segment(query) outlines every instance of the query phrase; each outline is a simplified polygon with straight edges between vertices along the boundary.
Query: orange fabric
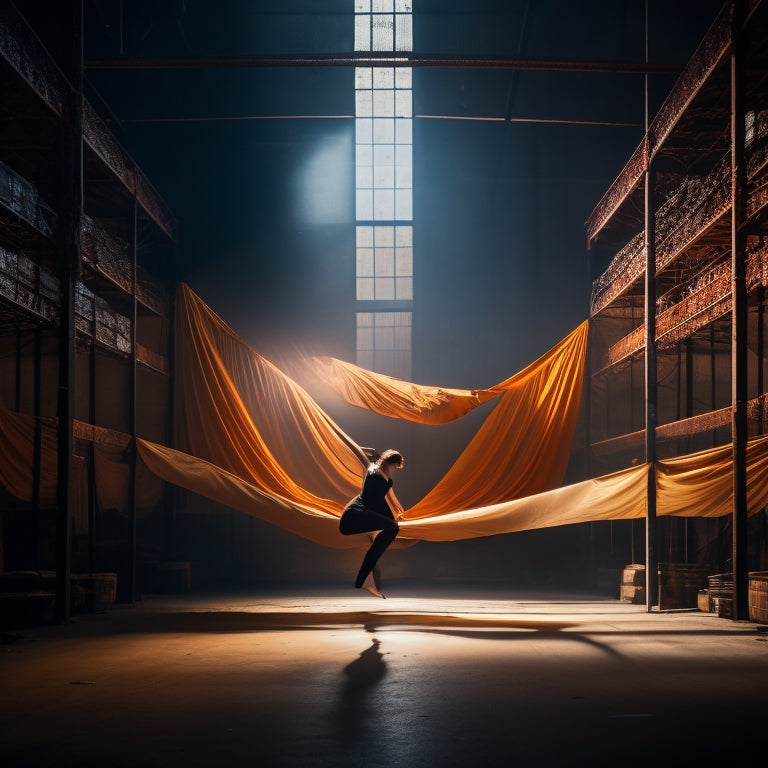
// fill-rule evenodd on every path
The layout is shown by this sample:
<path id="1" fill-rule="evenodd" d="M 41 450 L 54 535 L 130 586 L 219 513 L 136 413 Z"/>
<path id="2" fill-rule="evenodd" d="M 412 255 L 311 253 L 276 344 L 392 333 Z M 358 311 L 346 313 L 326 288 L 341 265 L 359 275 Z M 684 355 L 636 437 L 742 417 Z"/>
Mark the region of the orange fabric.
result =
<path id="1" fill-rule="evenodd" d="M 307 360 L 306 365 L 322 380 L 352 405 L 393 418 L 403 419 L 423 424 L 442 424 L 458 419 L 479 405 L 497 396 L 500 391 L 486 390 L 462 390 L 420 385 L 365 370 L 354 365 L 331 357 L 315 357 Z"/>
<path id="2" fill-rule="evenodd" d="M 447 423 L 463 416 L 478 406 L 510 390 L 520 390 L 522 378 L 531 377 L 530 368 L 494 386 L 490 388 L 467 390 L 421 385 L 363 369 L 350 363 L 329 357 L 313 357 L 304 362 L 322 381 L 333 389 L 349 404 L 392 418 L 402 419 L 418 423 L 435 425 Z M 580 354 L 582 365 L 586 347 L 588 324 L 586 320 L 581 326 L 548 354 L 562 354 L 562 347 L 567 347 L 571 344 L 580 344 L 576 351 L 576 356 L 565 364 L 577 362 Z M 543 358 L 530 367 L 534 368 L 547 363 Z"/>
<path id="3" fill-rule="evenodd" d="M 357 548 L 367 543 L 370 547 L 370 539 L 366 536 L 342 536 L 338 530 L 339 524 L 338 515 L 308 506 L 267 491 L 242 478 L 215 465 L 188 454 L 143 440 L 137 439 L 137 453 L 145 464 L 161 478 L 225 505 L 270 523 L 322 545 L 337 548 Z"/>
<path id="4" fill-rule="evenodd" d="M 603 477 L 590 480 L 526 498 L 477 509 L 458 511 L 435 517 L 401 522 L 398 540 L 450 541 L 595 520 L 639 518 L 645 516 L 648 464 Z M 139 457 L 162 478 L 295 533 L 323 545 L 336 548 L 356 548 L 370 545 L 367 535 L 343 536 L 338 532 L 338 518 L 334 515 L 306 507 L 255 487 L 242 479 L 202 460 L 143 440 L 137 440 Z"/>
<path id="5" fill-rule="evenodd" d="M 446 475 L 424 498 L 408 511 L 406 517 L 412 519 L 495 504 L 553 489 L 561 484 L 565 473 L 579 410 L 586 349 L 588 323 L 586 321 L 545 355 L 518 374 L 492 388 L 504 394 L 473 439 Z"/>
<path id="6" fill-rule="evenodd" d="M 650 465 L 643 465 L 509 502 L 402 522 L 400 538 L 405 545 L 410 541 L 449 541 L 591 521 L 643 518 L 646 514 L 647 475 Z M 156 476 L 288 530 L 323 545 L 338 548 L 364 548 L 368 540 L 364 535 L 345 537 L 338 532 L 338 516 L 281 498 L 201 459 L 139 438 L 136 443 L 139 458 Z M 731 445 L 657 463 L 657 514 L 704 517 L 728 515 L 732 510 Z M 31 502 L 32 466 L 18 457 L 31 454 L 35 420 L 0 408 L 0 447 L 7 462 L 0 462 L 0 480 L 9 492 L 13 487 L 18 497 Z M 768 437 L 760 437 L 747 443 L 749 513 L 763 510 L 768 503 L 768 485 L 764 480 L 768 466 Z M 42 424 L 44 465 L 42 498 L 54 502 L 56 476 L 49 471 L 56 463 L 55 431 L 50 424 Z"/>
<path id="7" fill-rule="evenodd" d="M 649 463 L 607 475 L 502 503 L 401 522 L 398 540 L 444 542 L 587 522 L 638 519 L 646 517 Z M 321 544 L 338 548 L 365 546 L 367 538 L 340 536 L 336 516 L 307 508 L 259 490 L 233 475 L 193 457 L 140 440 L 138 447 L 141 458 L 164 478 Z M 731 445 L 662 462 L 656 468 L 657 514 L 699 517 L 725 516 L 732 513 Z M 748 498 L 750 515 L 760 511 L 768 504 L 768 485 L 764 481 L 768 467 L 768 436 L 751 440 L 748 445 Z"/>
<path id="8" fill-rule="evenodd" d="M 175 335 L 175 406 L 176 444 L 178 448 L 228 471 L 259 488 L 294 502 L 338 515 L 344 503 L 358 492 L 363 471 L 368 462 L 361 450 L 314 402 L 303 389 L 247 345 L 186 286 L 182 285 L 177 292 Z"/>
<path id="9" fill-rule="evenodd" d="M 32 417 L 0 408 L 0 484 L 14 497 L 31 502 L 33 498 L 33 477 L 35 430 L 35 421 Z M 50 421 L 40 421 L 41 463 L 39 490 L 40 503 L 44 506 L 54 506 L 56 502 L 57 456 L 57 439 L 55 429 Z"/>
<path id="10" fill-rule="evenodd" d="M 452 512 L 429 518 L 423 518 L 401 524 L 401 535 L 429 541 L 451 541 L 572 524 L 605 520 L 645 518 L 649 465 L 641 465 L 612 474 L 494 505 Z"/>
<path id="11" fill-rule="evenodd" d="M 362 452 L 322 410 L 305 391 L 236 336 L 187 286 L 181 286 L 177 295 L 176 324 L 176 401 L 177 446 L 277 496 L 320 510 L 339 514 L 344 503 L 358 492 L 364 459 Z M 527 369 L 492 389 L 505 394 L 472 443 L 437 487 L 405 515 L 408 519 L 496 503 L 555 487 L 562 482 L 579 407 L 588 322 L 582 325 Z"/>
<path id="12" fill-rule="evenodd" d="M 733 509 L 732 446 L 730 444 L 685 456 L 659 461 L 657 465 L 657 515 L 664 515 L 698 517 L 720 517 L 731 513 Z M 747 500 L 748 512 L 752 514 L 768 506 L 768 437 L 764 436 L 748 440 L 746 457 L 747 469 Z"/>
<path id="13" fill-rule="evenodd" d="M 368 537 L 343 537 L 338 531 L 338 518 L 346 501 L 358 492 L 366 460 L 360 448 L 325 414 L 303 389 L 245 344 L 185 285 L 177 296 L 176 337 L 176 419 L 179 451 L 137 438 L 137 451 L 146 469 L 161 478 L 327 546 L 344 548 L 364 546 Z M 586 322 L 528 368 L 487 391 L 502 394 L 489 417 L 446 476 L 421 501 L 405 513 L 400 539 L 445 541 L 590 521 L 645 517 L 648 464 L 560 488 L 577 414 L 583 374 L 587 329 Z M 732 447 L 724 447 L 660 462 L 655 466 L 658 515 L 719 516 L 732 512 Z M 10 494 L 31 501 L 35 420 L 0 408 L 0 482 Z M 748 501 L 751 514 L 768 505 L 768 436 L 748 442 Z M 52 423 L 41 421 L 41 500 L 56 503 L 56 434 Z M 107 455 L 97 462 L 97 489 L 101 504 L 126 497 L 126 468 Z"/>

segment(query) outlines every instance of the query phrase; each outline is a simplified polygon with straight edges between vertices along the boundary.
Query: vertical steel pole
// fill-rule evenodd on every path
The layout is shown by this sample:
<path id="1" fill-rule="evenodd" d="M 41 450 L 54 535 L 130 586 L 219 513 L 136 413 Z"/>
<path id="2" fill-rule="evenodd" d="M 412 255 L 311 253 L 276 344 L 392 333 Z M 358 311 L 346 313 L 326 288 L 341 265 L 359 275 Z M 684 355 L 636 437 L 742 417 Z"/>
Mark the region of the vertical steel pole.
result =
<path id="1" fill-rule="evenodd" d="M 57 413 L 58 420 L 57 447 L 57 495 L 56 564 L 57 582 L 55 612 L 58 621 L 67 622 L 70 616 L 71 544 L 72 521 L 70 468 L 74 442 L 73 433 L 74 401 L 74 320 L 75 286 L 80 274 L 80 249 L 83 196 L 83 146 L 82 123 L 83 47 L 83 0 L 72 0 L 72 44 L 69 70 L 70 86 L 65 97 L 62 124 L 62 166 L 60 236 L 62 259 L 62 297 L 60 321 L 59 378 Z"/>
<path id="2" fill-rule="evenodd" d="M 176 343 L 178 338 L 176 326 L 176 313 L 177 289 L 179 282 L 179 243 L 177 239 L 173 244 L 173 262 L 169 281 L 172 286 L 170 308 L 171 321 L 170 326 L 170 336 L 168 344 L 169 356 L 169 372 L 170 380 L 168 394 L 168 428 L 167 439 L 170 446 L 177 447 L 177 427 L 179 420 L 176 401 L 177 363 Z M 165 484 L 165 500 L 164 555 L 167 560 L 172 561 L 176 559 L 176 531 L 178 512 L 181 507 L 182 489 L 178 486 Z"/>
<path id="3" fill-rule="evenodd" d="M 649 146 L 648 166 L 645 176 L 645 235 L 646 257 L 645 280 L 645 456 L 645 462 L 650 465 L 647 494 L 646 541 L 646 610 L 651 611 L 655 603 L 658 581 L 657 575 L 656 508 L 656 485 L 655 478 L 657 410 L 657 366 L 655 338 L 656 334 L 656 296 L 655 277 L 656 269 L 655 246 L 655 214 L 653 188 L 654 178 Z"/>
<path id="4" fill-rule="evenodd" d="M 644 78 L 645 92 L 645 129 L 646 157 L 644 219 L 646 259 L 645 268 L 645 422 L 645 462 L 650 465 L 647 492 L 646 540 L 645 564 L 646 568 L 646 606 L 649 613 L 654 606 L 658 584 L 656 542 L 656 487 L 655 476 L 657 409 L 657 367 L 655 338 L 656 334 L 656 291 L 655 216 L 653 155 L 654 143 L 650 128 L 649 81 L 647 73 Z M 647 62 L 649 55 L 648 0 L 645 5 L 645 57 Z"/>
<path id="5" fill-rule="evenodd" d="M 731 146 L 732 224 L 731 228 L 732 264 L 731 286 L 732 300 L 731 348 L 732 352 L 732 422 L 733 482 L 732 566 L 733 570 L 733 619 L 748 620 L 747 499 L 746 476 L 747 412 L 747 361 L 748 321 L 746 275 L 746 236 L 744 226 L 746 178 L 745 161 L 744 54 L 742 26 L 745 15 L 745 2 L 737 0 L 734 4 L 731 53 Z"/>
<path id="6" fill-rule="evenodd" d="M 124 596 L 126 602 L 132 603 L 136 601 L 136 517 L 136 463 L 137 459 L 136 440 L 137 378 L 137 319 L 138 315 L 136 293 L 137 288 L 138 212 L 138 202 L 134 194 L 131 207 L 131 239 L 132 261 L 132 307 L 131 330 L 131 350 L 130 417 L 131 433 L 132 437 L 130 455 L 130 470 L 128 508 L 129 527 L 128 532 L 128 553 L 127 572 L 128 580 Z"/>
<path id="7" fill-rule="evenodd" d="M 37 544 L 35 556 L 38 570 L 44 570 L 42 561 L 43 537 L 49 535 L 49 531 L 45 530 L 41 516 L 40 491 L 42 455 L 41 403 L 42 363 L 42 353 L 41 330 L 37 326 L 34 331 L 33 362 L 33 411 L 34 419 L 32 485 L 32 503 L 35 520 L 36 540 Z"/>
<path id="8" fill-rule="evenodd" d="M 765 306 L 765 289 L 761 284 L 758 289 L 757 308 L 757 339 L 756 343 L 757 347 L 757 374 L 756 391 L 759 398 L 763 395 L 764 389 L 764 328 Z M 765 426 L 764 411 L 764 403 L 759 399 L 758 418 L 759 423 L 758 428 L 759 434 L 762 434 Z"/>
<path id="9" fill-rule="evenodd" d="M 594 346 L 591 342 L 591 332 L 593 328 L 593 319 L 588 318 L 588 329 L 587 348 L 585 358 L 585 364 L 584 381 L 582 395 L 582 405 L 584 416 L 584 432 L 583 445 L 584 455 L 583 468 L 586 478 L 592 478 L 592 464 L 591 455 L 592 433 L 591 427 L 592 409 L 592 375 L 593 365 L 592 358 Z M 590 565 L 594 574 L 596 565 L 595 542 L 595 522 L 589 522 Z"/>
<path id="10" fill-rule="evenodd" d="M 15 410 L 17 413 L 21 412 L 21 400 L 22 378 L 21 371 L 22 349 L 22 334 L 21 327 L 17 322 L 16 331 L 16 344 L 15 367 Z"/>
<path id="11" fill-rule="evenodd" d="M 96 481 L 95 477 L 96 469 L 95 445 L 92 440 L 89 445 L 90 467 L 88 502 L 88 535 L 89 539 L 88 550 L 89 569 L 91 573 L 96 571 L 97 519 Z M 89 386 L 89 406 L 88 411 L 90 425 L 96 424 L 96 400 L 97 382 L 96 359 L 96 321 L 95 310 L 91 330 L 91 338 L 88 356 Z"/>

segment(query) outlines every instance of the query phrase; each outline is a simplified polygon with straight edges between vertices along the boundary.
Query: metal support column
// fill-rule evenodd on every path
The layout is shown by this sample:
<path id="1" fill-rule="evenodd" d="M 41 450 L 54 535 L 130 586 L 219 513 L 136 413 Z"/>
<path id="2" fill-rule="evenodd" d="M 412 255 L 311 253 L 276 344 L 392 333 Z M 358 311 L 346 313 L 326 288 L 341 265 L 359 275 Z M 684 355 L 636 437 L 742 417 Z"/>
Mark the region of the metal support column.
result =
<path id="1" fill-rule="evenodd" d="M 734 620 L 748 620 L 747 488 L 746 484 L 747 404 L 748 392 L 747 369 L 748 313 L 746 279 L 746 237 L 744 225 L 746 180 L 745 157 L 744 60 L 742 37 L 742 22 L 745 17 L 745 3 L 741 0 L 734 2 L 731 55 L 731 145 L 732 221 L 731 233 L 732 263 L 731 287 L 732 295 L 732 322 L 731 333 L 732 377 L 733 514 L 732 521 L 733 616 Z"/>
<path id="2" fill-rule="evenodd" d="M 649 79 L 647 73 L 644 78 L 644 113 L 646 152 L 645 193 L 644 204 L 644 227 L 646 258 L 645 267 L 645 302 L 644 306 L 645 326 L 645 461 L 650 467 L 648 476 L 647 499 L 645 564 L 646 568 L 646 608 L 650 612 L 654 606 L 658 585 L 656 541 L 656 487 L 655 478 L 657 406 L 656 311 L 656 273 L 654 176 L 653 159 L 655 141 L 650 129 Z M 649 60 L 649 1 L 645 1 L 645 61 Z"/>
<path id="3" fill-rule="evenodd" d="M 592 478 L 592 462 L 591 458 L 592 432 L 591 426 L 592 408 L 592 374 L 593 366 L 592 357 L 594 347 L 591 343 L 591 332 L 593 328 L 593 321 L 590 317 L 588 321 L 588 338 L 585 359 L 584 383 L 582 391 L 582 412 L 584 416 L 584 430 L 583 449 L 584 453 L 583 466 L 584 477 Z M 596 522 L 589 522 L 589 538 L 590 548 L 589 561 L 592 572 L 597 580 L 595 549 L 595 534 Z"/>
<path id="4" fill-rule="evenodd" d="M 176 448 L 176 429 L 178 416 L 176 412 L 176 401 L 174 396 L 176 371 L 176 332 L 175 328 L 176 306 L 177 297 L 176 290 L 179 283 L 179 252 L 178 241 L 174 241 L 173 246 L 173 263 L 170 272 L 169 281 L 172 286 L 170 306 L 170 331 L 168 344 L 169 372 L 170 379 L 168 393 L 168 421 L 167 444 Z M 167 561 L 174 561 L 176 557 L 176 531 L 178 512 L 182 507 L 181 502 L 183 490 L 178 486 L 165 483 L 164 501 L 163 555 Z"/>
<path id="5" fill-rule="evenodd" d="M 75 286 L 80 274 L 80 253 L 83 198 L 83 146 L 82 121 L 83 45 L 83 0 L 74 0 L 71 5 L 72 13 L 71 60 L 68 74 L 71 87 L 65 96 L 62 123 L 62 168 L 59 233 L 61 252 L 61 281 L 62 297 L 60 317 L 59 372 L 57 414 L 58 423 L 57 442 L 57 478 L 56 570 L 57 578 L 55 613 L 58 621 L 67 622 L 70 616 L 71 546 L 72 519 L 71 496 L 71 458 L 73 451 L 74 388 Z"/>
<path id="6" fill-rule="evenodd" d="M 655 228 L 654 173 L 650 159 L 650 136 L 648 136 L 649 150 L 649 161 L 645 176 L 645 242 L 646 254 L 645 277 L 645 462 L 650 465 L 647 493 L 646 542 L 645 562 L 646 568 L 646 606 L 648 611 L 652 610 L 656 600 L 658 583 L 657 572 L 656 531 L 656 488 L 655 477 L 657 410 L 657 365 L 655 337 L 656 333 L 656 285 Z"/>
<path id="7" fill-rule="evenodd" d="M 130 363 L 131 367 L 130 390 L 130 427 L 132 439 L 129 453 L 130 469 L 128 492 L 128 545 L 127 572 L 128 582 L 123 596 L 125 602 L 132 603 L 136 602 L 136 540 L 137 536 L 136 525 L 136 468 L 137 454 L 136 449 L 137 375 L 137 301 L 136 297 L 137 283 L 137 261 L 138 239 L 137 225 L 138 219 L 138 202 L 135 196 L 132 200 L 130 215 L 130 246 L 132 254 L 132 283 L 131 352 Z"/>
<path id="8" fill-rule="evenodd" d="M 33 408 L 34 424 L 32 466 L 32 502 L 35 524 L 36 548 L 35 554 L 36 566 L 38 570 L 44 570 L 42 555 L 44 539 L 51 533 L 43 524 L 41 512 L 40 493 L 42 456 L 41 399 L 42 361 L 42 344 L 40 327 L 35 327 L 33 334 L 34 341 L 33 348 Z"/>
<path id="9" fill-rule="evenodd" d="M 21 412 L 21 400 L 22 378 L 21 372 L 22 358 L 22 331 L 20 326 L 17 322 L 16 331 L 16 344 L 15 367 L 15 396 L 14 400 L 15 406 L 15 412 Z"/>
<path id="10" fill-rule="evenodd" d="M 757 338 L 756 342 L 757 354 L 757 372 L 756 391 L 759 398 L 764 392 L 764 338 L 765 300 L 765 288 L 760 284 L 757 294 Z M 758 410 L 758 433 L 762 435 L 765 427 L 764 411 L 764 407 L 762 403 Z"/>
<path id="11" fill-rule="evenodd" d="M 96 466 L 95 445 L 93 441 L 89 442 L 90 473 L 88 499 L 88 555 L 89 571 L 92 573 L 96 572 L 97 566 L 96 554 L 97 540 L 97 509 L 96 486 Z M 89 389 L 89 398 L 88 415 L 90 424 L 96 424 L 96 401 L 97 383 L 96 360 L 96 314 L 94 311 L 88 355 Z"/>

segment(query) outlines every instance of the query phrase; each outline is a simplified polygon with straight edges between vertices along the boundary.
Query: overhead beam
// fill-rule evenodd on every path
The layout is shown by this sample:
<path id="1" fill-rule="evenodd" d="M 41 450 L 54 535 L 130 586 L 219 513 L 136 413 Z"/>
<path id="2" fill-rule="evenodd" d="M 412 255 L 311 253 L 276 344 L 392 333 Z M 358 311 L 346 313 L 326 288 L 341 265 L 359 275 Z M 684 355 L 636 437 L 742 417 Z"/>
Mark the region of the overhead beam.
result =
<path id="1" fill-rule="evenodd" d="M 85 63 L 86 69 L 114 70 L 147 69 L 271 68 L 286 67 L 359 67 L 363 66 L 451 68 L 464 69 L 491 69 L 525 71 L 557 71 L 634 74 L 661 74 L 678 75 L 683 67 L 667 63 L 586 61 L 526 58 L 452 57 L 434 55 L 402 54 L 364 52 L 344 54 L 318 54 L 260 57 L 254 56 L 234 57 L 152 57 L 105 59 L 91 59 Z"/>

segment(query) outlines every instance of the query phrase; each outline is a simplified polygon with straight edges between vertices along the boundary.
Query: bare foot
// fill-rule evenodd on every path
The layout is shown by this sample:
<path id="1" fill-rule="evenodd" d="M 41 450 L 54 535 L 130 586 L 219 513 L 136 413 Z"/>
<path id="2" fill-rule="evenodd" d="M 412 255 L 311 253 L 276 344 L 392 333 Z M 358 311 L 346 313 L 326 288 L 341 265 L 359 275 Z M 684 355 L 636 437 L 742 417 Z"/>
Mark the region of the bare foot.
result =
<path id="1" fill-rule="evenodd" d="M 361 587 L 365 589 L 375 596 L 384 599 L 386 599 L 384 594 L 379 590 L 374 581 L 372 574 L 369 574 Z"/>

